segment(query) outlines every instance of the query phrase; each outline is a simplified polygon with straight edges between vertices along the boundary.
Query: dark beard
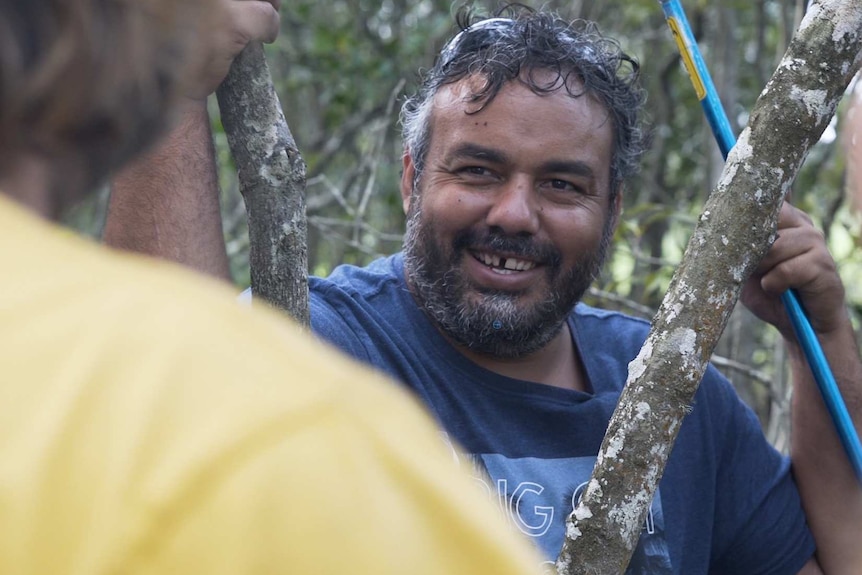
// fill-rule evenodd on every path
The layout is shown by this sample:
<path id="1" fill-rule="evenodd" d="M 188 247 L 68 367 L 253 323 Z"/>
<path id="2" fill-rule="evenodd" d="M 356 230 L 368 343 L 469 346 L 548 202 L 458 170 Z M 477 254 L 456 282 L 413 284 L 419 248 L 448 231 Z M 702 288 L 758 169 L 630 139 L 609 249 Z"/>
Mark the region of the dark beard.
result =
<path id="1" fill-rule="evenodd" d="M 404 265 L 407 282 L 423 310 L 448 337 L 475 352 L 499 358 L 516 358 L 539 351 L 560 332 L 568 315 L 587 290 L 601 269 L 606 256 L 613 227 L 610 217 L 606 223 L 601 243 L 597 250 L 584 256 L 573 269 L 563 272 L 561 264 L 562 256 L 553 245 L 538 244 L 533 238 L 507 235 L 491 231 L 481 234 L 473 230 L 465 230 L 457 234 L 449 250 L 437 243 L 434 221 L 421 221 L 419 198 L 414 196 L 404 241 Z M 473 257 L 468 250 L 490 251 L 502 251 L 543 263 L 546 270 L 549 289 L 548 297 L 528 307 L 519 303 L 520 293 L 476 288 L 457 269 L 462 257 Z M 470 292 L 478 293 L 481 299 L 476 304 L 467 297 Z"/>

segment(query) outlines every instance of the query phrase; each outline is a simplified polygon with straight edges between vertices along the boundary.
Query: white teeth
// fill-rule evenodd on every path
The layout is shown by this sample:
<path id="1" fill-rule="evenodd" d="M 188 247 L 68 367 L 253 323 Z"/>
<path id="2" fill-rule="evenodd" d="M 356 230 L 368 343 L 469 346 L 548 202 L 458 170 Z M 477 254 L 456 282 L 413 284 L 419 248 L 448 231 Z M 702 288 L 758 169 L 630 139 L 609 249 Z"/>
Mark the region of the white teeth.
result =
<path id="1" fill-rule="evenodd" d="M 536 266 L 534 262 L 527 261 L 514 258 L 501 258 L 500 256 L 481 253 L 477 255 L 481 261 L 486 265 L 492 267 L 509 271 L 525 271 L 533 269 Z"/>

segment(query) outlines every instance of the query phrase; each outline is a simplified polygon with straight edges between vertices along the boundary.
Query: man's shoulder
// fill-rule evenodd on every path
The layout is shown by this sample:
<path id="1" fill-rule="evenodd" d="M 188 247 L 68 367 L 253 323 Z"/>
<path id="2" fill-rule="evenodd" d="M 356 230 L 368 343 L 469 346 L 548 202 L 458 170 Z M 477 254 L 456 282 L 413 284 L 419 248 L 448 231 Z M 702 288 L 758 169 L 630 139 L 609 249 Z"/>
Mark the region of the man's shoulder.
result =
<path id="1" fill-rule="evenodd" d="M 423 319 L 410 294 L 403 276 L 403 266 L 400 254 L 376 260 L 366 266 L 340 265 L 326 278 L 311 278 L 309 282 L 311 326 L 314 333 L 319 337 L 334 344 L 350 355 L 369 361 L 369 355 L 376 355 L 373 351 L 384 341 L 389 341 L 393 334 L 410 330 L 415 334 L 415 328 Z"/>
<path id="2" fill-rule="evenodd" d="M 344 264 L 337 266 L 326 278 L 316 277 L 309 278 L 309 291 L 312 319 L 313 323 L 316 316 L 335 314 L 344 317 L 348 317 L 356 315 L 363 316 L 367 314 L 389 316 L 395 308 L 403 307 L 403 302 L 409 293 L 403 275 L 403 266 L 400 254 L 390 256 L 378 259 L 364 266 Z"/>
<path id="3" fill-rule="evenodd" d="M 324 294 L 334 291 L 341 291 L 356 295 L 370 296 L 386 288 L 402 281 L 400 254 L 379 258 L 364 266 L 342 264 L 335 267 L 327 277 L 319 277 L 313 276 L 309 278 L 309 289 L 312 294 Z"/>
<path id="4" fill-rule="evenodd" d="M 615 369 L 619 371 L 616 378 L 625 381 L 628 363 L 636 357 L 650 333 L 651 322 L 644 318 L 632 316 L 622 312 L 595 307 L 579 303 L 573 311 L 571 317 L 575 327 L 575 332 L 579 347 L 583 353 L 593 358 L 604 370 Z M 697 392 L 699 397 L 707 395 L 723 405 L 730 405 L 738 402 L 735 392 L 729 382 L 712 364 L 708 364 Z"/>
<path id="5" fill-rule="evenodd" d="M 633 346 L 640 347 L 647 337 L 650 327 L 650 321 L 620 312 L 591 306 L 580 302 L 572 312 L 571 317 L 575 324 L 576 332 L 582 346 L 604 348 L 611 344 L 614 348 L 629 347 Z"/>
<path id="6" fill-rule="evenodd" d="M 573 311 L 575 316 L 599 323 L 603 323 L 607 325 L 619 325 L 635 329 L 648 329 L 650 324 L 648 320 L 630 315 L 624 313 L 620 311 L 596 307 L 581 302 L 577 304 Z"/>

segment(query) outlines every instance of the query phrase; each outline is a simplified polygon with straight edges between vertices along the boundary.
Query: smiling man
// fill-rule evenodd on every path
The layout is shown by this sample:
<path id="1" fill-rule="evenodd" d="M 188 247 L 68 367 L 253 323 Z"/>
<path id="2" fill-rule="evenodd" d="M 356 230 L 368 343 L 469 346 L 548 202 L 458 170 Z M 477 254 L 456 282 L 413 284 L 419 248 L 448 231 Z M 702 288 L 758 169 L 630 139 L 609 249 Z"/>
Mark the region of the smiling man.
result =
<path id="1" fill-rule="evenodd" d="M 488 105 L 469 101 L 481 81 L 476 77 L 442 88 L 432 100 L 434 140 L 420 171 L 410 153 L 405 154 L 401 188 L 408 222 L 404 245 L 405 274 L 411 291 L 445 336 L 476 362 L 490 367 L 499 358 L 521 358 L 548 373 L 547 377 L 533 372 L 530 378 L 549 384 L 580 390 L 587 388 L 574 369 L 572 339 L 563 322 L 599 272 L 620 210 L 620 195 L 611 193 L 609 165 L 613 147 L 613 133 L 602 104 L 592 97 L 571 98 L 562 79 L 546 71 L 537 71 L 534 80 L 547 82 L 552 91 L 538 99 L 522 77 L 505 85 Z M 583 82 L 570 78 L 570 90 L 582 90 Z M 514 377 L 521 375 L 514 360 L 508 364 Z M 572 140 L 591 143 L 580 147 L 570 146 Z"/>
<path id="2" fill-rule="evenodd" d="M 312 328 L 322 339 L 399 379 L 428 405 L 448 434 L 471 454 L 460 463 L 471 470 L 515 526 L 534 539 L 550 561 L 556 557 L 564 536 L 564 522 L 589 477 L 610 416 L 626 379 L 628 363 L 635 358 L 650 328 L 646 322 L 578 303 L 600 268 L 621 210 L 624 182 L 635 172 L 644 144 L 638 115 L 645 98 L 638 84 L 638 64 L 587 22 L 567 22 L 547 13 L 513 8 L 500 17 L 460 22 L 462 30 L 448 43 L 402 111 L 404 148 L 401 190 L 408 221 L 403 252 L 362 267 L 338 266 L 329 277 L 310 279 Z M 706 371 L 691 414 L 685 421 L 646 520 L 629 572 L 635 574 L 778 573 L 859 573 L 862 551 L 862 493 L 845 458 L 779 301 L 780 292 L 797 288 L 852 407 L 862 406 L 862 369 L 843 299 L 843 287 L 822 237 L 803 213 L 786 204 L 780 220 L 781 235 L 745 289 L 743 299 L 752 311 L 778 328 L 785 340 L 796 386 L 792 462 L 767 444 L 757 419 L 713 366 Z M 217 205 L 217 190 L 199 185 L 207 179 L 186 169 L 208 143 L 180 129 L 162 153 L 116 182 L 112 210 L 137 218 L 114 218 L 107 241 L 155 253 L 171 253 L 153 242 L 155 220 L 163 233 L 186 236 L 199 260 L 225 250 L 221 241 L 205 243 L 193 222 L 203 207 Z M 171 209 L 153 212 L 159 197 L 170 197 Z"/>

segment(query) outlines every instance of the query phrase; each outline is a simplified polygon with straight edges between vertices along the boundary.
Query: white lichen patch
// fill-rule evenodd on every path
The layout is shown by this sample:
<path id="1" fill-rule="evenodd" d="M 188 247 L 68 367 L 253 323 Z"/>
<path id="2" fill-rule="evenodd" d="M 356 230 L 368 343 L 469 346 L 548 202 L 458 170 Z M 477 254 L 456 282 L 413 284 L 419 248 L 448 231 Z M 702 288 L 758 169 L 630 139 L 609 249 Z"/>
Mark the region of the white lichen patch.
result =
<path id="1" fill-rule="evenodd" d="M 664 316 L 664 323 L 671 324 L 682 312 L 686 303 L 692 304 L 697 301 L 697 290 L 688 284 L 684 279 L 680 279 L 672 288 L 662 305 L 660 311 Z M 696 233 L 695 238 L 703 239 L 702 234 Z"/>
<path id="2" fill-rule="evenodd" d="M 848 42 L 855 43 L 862 27 L 862 6 L 857 2 L 851 3 L 845 2 L 833 20 L 835 23 L 835 27 L 832 38 L 836 44 L 846 38 Z"/>
<path id="3" fill-rule="evenodd" d="M 581 501 L 600 501 L 603 495 L 603 490 L 598 480 L 592 477 L 588 484 Z"/>
<path id="4" fill-rule="evenodd" d="M 818 122 L 822 122 L 825 117 L 831 116 L 831 107 L 828 102 L 828 94 L 826 90 L 803 90 L 794 85 L 791 89 L 790 98 L 795 101 L 803 105 L 806 111 L 810 116 L 814 116 Z"/>
<path id="5" fill-rule="evenodd" d="M 727 189 L 736 176 L 738 169 L 738 164 L 734 163 L 727 163 L 723 170 L 715 191 L 723 191 Z"/>
<path id="6" fill-rule="evenodd" d="M 718 184 L 718 189 L 724 189 L 728 187 L 737 174 L 739 166 L 743 166 L 753 155 L 753 149 L 750 143 L 751 128 L 747 126 L 740 135 L 735 145 L 728 155 L 726 164 Z"/>
<path id="7" fill-rule="evenodd" d="M 802 33 L 820 17 L 821 8 L 820 3 L 814 2 L 809 5 L 803 18 L 798 28 L 797 33 L 798 34 Z"/>
<path id="8" fill-rule="evenodd" d="M 621 537 L 624 542 L 630 542 L 635 543 L 641 526 L 641 516 L 646 510 L 652 499 L 652 493 L 645 489 L 641 489 L 630 495 L 629 499 L 621 504 L 613 506 L 608 513 L 608 518 L 619 527 Z M 645 479 L 647 484 L 654 484 L 654 479 L 657 475 L 655 469 L 650 469 Z"/>
<path id="9" fill-rule="evenodd" d="M 785 176 L 785 170 L 779 167 L 773 167 L 769 169 L 776 181 L 783 181 Z M 778 162 L 782 163 L 785 162 L 783 158 Z"/>
<path id="10" fill-rule="evenodd" d="M 635 405 L 635 409 L 636 413 L 635 415 L 636 419 L 641 420 L 645 420 L 647 416 L 652 411 L 650 405 L 645 402 L 640 402 Z"/>
<path id="11" fill-rule="evenodd" d="M 583 521 L 581 520 L 592 518 L 593 514 L 588 506 L 584 505 L 578 505 L 573 512 L 573 517 L 578 521 Z"/>
<path id="12" fill-rule="evenodd" d="M 648 339 L 642 347 L 637 357 L 628 364 L 628 373 L 627 384 L 638 379 L 645 373 L 648 362 L 652 356 L 653 350 L 653 344 L 651 339 Z"/>
<path id="13" fill-rule="evenodd" d="M 607 448 L 604 452 L 604 456 L 602 460 L 605 458 L 612 459 L 616 459 L 624 447 L 625 442 L 625 438 L 619 435 L 615 435 L 615 436 L 609 439 Z"/>
<path id="14" fill-rule="evenodd" d="M 582 533 L 578 527 L 572 523 L 567 523 L 566 535 L 567 539 L 571 540 L 575 540 L 579 538 L 582 534 Z"/>
<path id="15" fill-rule="evenodd" d="M 731 266 L 729 271 L 734 282 L 741 283 L 745 278 L 745 266 Z"/>
<path id="16" fill-rule="evenodd" d="M 666 317 L 666 321 L 669 323 L 673 321 L 682 312 L 683 308 L 683 304 L 679 302 L 675 302 L 672 306 L 670 310 L 668 310 Z"/>
<path id="17" fill-rule="evenodd" d="M 669 338 L 668 338 L 671 348 L 676 348 L 680 355 L 686 358 L 691 355 L 696 351 L 697 335 L 693 329 L 689 328 L 677 328 L 671 333 Z"/>
<path id="18" fill-rule="evenodd" d="M 707 300 L 710 305 L 717 308 L 722 308 L 727 305 L 732 301 L 732 295 L 724 292 L 718 294 L 712 293 Z"/>
<path id="19" fill-rule="evenodd" d="M 689 286 L 685 280 L 681 280 L 679 283 L 679 290 L 678 288 L 680 302 L 681 300 L 684 304 L 687 300 L 689 304 L 694 304 L 697 300 L 696 289 Z"/>
<path id="20" fill-rule="evenodd" d="M 807 64 L 806 60 L 799 58 L 784 58 L 780 63 L 778 69 L 787 69 L 791 71 L 795 72 L 801 69 L 804 69 Z"/>
<path id="21" fill-rule="evenodd" d="M 667 459 L 668 446 L 663 443 L 657 443 L 651 447 L 650 454 L 655 458 L 663 461 Z"/>
<path id="22" fill-rule="evenodd" d="M 724 246 L 728 246 L 730 242 L 729 238 L 727 236 L 723 235 L 721 237 L 721 242 Z"/>
<path id="23" fill-rule="evenodd" d="M 280 187 L 283 183 L 282 178 L 277 174 L 279 173 L 274 173 L 269 164 L 262 164 L 259 171 L 259 176 L 271 186 L 276 188 Z"/>

